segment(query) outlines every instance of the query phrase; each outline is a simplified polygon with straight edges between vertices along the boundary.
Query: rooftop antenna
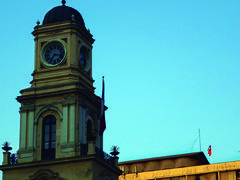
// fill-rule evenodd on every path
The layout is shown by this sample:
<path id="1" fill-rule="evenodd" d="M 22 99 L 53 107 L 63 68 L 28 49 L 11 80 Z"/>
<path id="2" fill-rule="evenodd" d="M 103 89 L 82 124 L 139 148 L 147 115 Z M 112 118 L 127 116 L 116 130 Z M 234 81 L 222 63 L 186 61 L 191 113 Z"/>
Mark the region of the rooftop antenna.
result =
<path id="1" fill-rule="evenodd" d="M 65 5 L 66 3 L 66 1 L 64 0 L 62 0 L 62 4 Z"/>

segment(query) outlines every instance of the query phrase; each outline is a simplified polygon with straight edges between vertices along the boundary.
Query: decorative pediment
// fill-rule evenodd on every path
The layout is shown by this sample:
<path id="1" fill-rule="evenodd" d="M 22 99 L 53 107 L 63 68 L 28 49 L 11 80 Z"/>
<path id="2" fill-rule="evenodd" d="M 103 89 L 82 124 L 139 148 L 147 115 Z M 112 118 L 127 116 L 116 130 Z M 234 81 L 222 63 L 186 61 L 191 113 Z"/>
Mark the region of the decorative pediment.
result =
<path id="1" fill-rule="evenodd" d="M 52 172 L 51 170 L 47 169 L 42 169 L 38 171 L 33 175 L 29 177 L 29 180 L 63 180 L 63 179 L 58 177 L 58 173 Z"/>

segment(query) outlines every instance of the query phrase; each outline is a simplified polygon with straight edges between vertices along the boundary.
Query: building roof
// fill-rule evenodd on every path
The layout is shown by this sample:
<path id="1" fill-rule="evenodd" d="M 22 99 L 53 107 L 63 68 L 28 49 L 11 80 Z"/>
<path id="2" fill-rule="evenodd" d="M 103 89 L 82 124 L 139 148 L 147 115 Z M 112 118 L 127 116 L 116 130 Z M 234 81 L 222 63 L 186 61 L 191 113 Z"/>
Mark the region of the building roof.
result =
<path id="1" fill-rule="evenodd" d="M 158 161 L 174 159 L 185 158 L 192 158 L 198 160 L 200 164 L 198 165 L 204 165 L 209 164 L 209 162 L 203 152 L 194 152 L 196 153 L 191 153 L 175 155 L 166 156 L 150 158 L 134 160 L 130 161 L 127 161 L 119 162 L 119 166 L 123 165 L 127 165 L 139 163 L 143 163 L 153 161 Z"/>
<path id="2" fill-rule="evenodd" d="M 81 25 L 85 28 L 85 24 L 81 14 L 76 10 L 73 8 L 69 7 L 65 5 L 66 1 L 63 0 L 62 2 L 62 6 L 58 6 L 53 8 L 49 11 L 46 14 L 42 23 L 42 25 L 43 25 L 60 22 L 65 21 L 70 21 L 74 19 L 77 23 Z M 71 16 L 75 15 L 74 16 L 74 17 Z"/>

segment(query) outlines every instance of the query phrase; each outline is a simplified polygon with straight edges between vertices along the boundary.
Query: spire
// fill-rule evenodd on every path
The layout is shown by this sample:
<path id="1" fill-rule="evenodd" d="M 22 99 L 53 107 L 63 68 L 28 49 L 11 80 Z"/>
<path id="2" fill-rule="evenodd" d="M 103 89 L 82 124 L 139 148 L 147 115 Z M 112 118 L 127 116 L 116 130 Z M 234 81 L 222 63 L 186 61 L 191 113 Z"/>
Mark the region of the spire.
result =
<path id="1" fill-rule="evenodd" d="M 62 0 L 62 4 L 65 5 L 66 3 L 66 1 L 64 0 Z"/>

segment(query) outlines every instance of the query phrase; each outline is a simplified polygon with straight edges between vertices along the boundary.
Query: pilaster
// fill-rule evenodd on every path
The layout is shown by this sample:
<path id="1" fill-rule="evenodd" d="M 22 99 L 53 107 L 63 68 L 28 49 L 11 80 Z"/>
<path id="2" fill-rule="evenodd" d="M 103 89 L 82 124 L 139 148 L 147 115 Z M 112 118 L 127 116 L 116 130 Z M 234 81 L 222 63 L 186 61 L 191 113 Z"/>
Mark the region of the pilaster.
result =
<path id="1" fill-rule="evenodd" d="M 25 149 L 26 147 L 26 136 L 27 130 L 26 132 L 27 124 L 27 113 L 26 111 L 22 111 L 21 113 L 20 111 L 20 130 L 21 128 L 20 135 L 20 149 Z"/>
<path id="2" fill-rule="evenodd" d="M 63 106 L 63 121 L 61 123 L 61 144 L 67 144 L 68 134 L 68 105 L 69 104 Z"/>
<path id="3" fill-rule="evenodd" d="M 27 149 L 33 149 L 34 147 L 33 141 L 33 137 L 34 131 L 33 133 L 34 129 L 34 111 L 29 111 L 28 114 L 28 129 L 27 144 Z"/>
<path id="4" fill-rule="evenodd" d="M 69 142 L 71 143 L 75 143 L 75 125 L 76 113 L 76 109 L 75 105 L 76 106 L 75 104 L 71 104 L 70 107 L 70 115 L 69 130 Z"/>
<path id="5" fill-rule="evenodd" d="M 81 105 L 79 108 L 80 113 L 79 118 L 79 143 L 82 144 L 86 144 L 87 142 L 86 123 L 86 111 Z"/>

